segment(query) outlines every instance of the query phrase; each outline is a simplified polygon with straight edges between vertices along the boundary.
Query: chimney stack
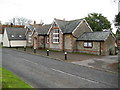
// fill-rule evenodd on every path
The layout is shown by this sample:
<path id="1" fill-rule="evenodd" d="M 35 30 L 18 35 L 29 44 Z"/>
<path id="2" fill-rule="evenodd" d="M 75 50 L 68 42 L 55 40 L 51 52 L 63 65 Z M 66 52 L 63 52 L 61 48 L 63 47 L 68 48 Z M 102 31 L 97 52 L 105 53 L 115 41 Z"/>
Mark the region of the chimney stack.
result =
<path id="1" fill-rule="evenodd" d="M 36 23 L 36 21 L 34 21 L 34 26 Z"/>
<path id="2" fill-rule="evenodd" d="M 11 23 L 10 26 L 13 27 L 13 23 Z"/>

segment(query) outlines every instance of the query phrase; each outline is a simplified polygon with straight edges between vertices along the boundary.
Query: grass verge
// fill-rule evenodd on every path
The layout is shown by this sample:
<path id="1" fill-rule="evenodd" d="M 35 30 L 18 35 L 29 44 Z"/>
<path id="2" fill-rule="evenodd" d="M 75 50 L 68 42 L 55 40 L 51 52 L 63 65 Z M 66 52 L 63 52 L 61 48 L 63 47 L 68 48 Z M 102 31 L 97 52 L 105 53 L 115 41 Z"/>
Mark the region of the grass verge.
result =
<path id="1" fill-rule="evenodd" d="M 28 88 L 33 90 L 33 88 L 29 85 L 23 81 L 18 77 L 11 72 L 10 72 L 7 70 L 1 67 L 0 68 L 0 74 L 1 72 L 3 73 L 1 74 L 0 75 L 0 78 L 2 78 L 2 86 L 3 90 L 5 88 Z"/>

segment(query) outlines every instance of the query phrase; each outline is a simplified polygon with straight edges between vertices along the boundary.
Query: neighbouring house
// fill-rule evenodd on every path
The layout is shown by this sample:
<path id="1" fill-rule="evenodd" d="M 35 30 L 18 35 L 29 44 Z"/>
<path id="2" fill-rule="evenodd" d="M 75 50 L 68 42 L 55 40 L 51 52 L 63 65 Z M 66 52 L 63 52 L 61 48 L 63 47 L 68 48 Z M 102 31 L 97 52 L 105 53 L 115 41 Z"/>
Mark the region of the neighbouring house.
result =
<path id="1" fill-rule="evenodd" d="M 32 39 L 33 43 L 33 47 L 36 49 L 40 48 L 47 49 L 48 47 L 49 42 L 48 44 L 49 40 L 49 38 L 47 34 L 51 26 L 51 24 L 47 25 L 40 25 L 40 26 L 35 28 L 33 32 L 32 37 L 33 41 Z"/>
<path id="2" fill-rule="evenodd" d="M 32 25 L 28 25 L 24 27 L 27 29 L 27 30 L 25 34 L 26 36 L 26 42 L 28 47 L 32 47 L 33 44 L 31 43 L 33 42 L 32 37 L 32 33 L 35 28 L 36 27 L 30 26 Z"/>
<path id="3" fill-rule="evenodd" d="M 6 27 L 8 28 L 4 28 L 3 42 L 3 47 L 25 47 L 26 45 L 26 38 L 25 34 L 27 29 L 23 28 L 18 28 L 10 27 Z"/>
<path id="4" fill-rule="evenodd" d="M 1 22 L 0 24 L 0 44 L 2 44 L 3 40 L 3 30 Z"/>
<path id="5" fill-rule="evenodd" d="M 115 38 L 111 32 L 109 31 L 104 31 L 100 32 L 86 32 L 80 36 L 77 40 L 77 52 L 87 53 L 90 54 L 105 55 L 115 54 Z"/>
<path id="6" fill-rule="evenodd" d="M 77 38 L 78 38 L 85 32 L 93 32 L 89 25 L 85 19 L 80 19 L 68 21 L 56 19 L 55 18 L 48 32 L 48 38 L 49 36 L 48 44 L 49 42 L 48 47 L 49 49 L 63 51 L 73 52 L 77 50 L 76 42 Z"/>
<path id="7" fill-rule="evenodd" d="M 33 40 L 33 35 L 32 35 L 34 30 L 37 28 L 38 28 L 43 25 L 43 23 L 41 24 L 36 24 L 36 21 L 34 21 L 34 24 L 25 25 L 25 27 L 27 30 L 25 36 L 26 34 L 27 46 L 29 47 L 33 47 L 33 42 L 34 38 Z"/>

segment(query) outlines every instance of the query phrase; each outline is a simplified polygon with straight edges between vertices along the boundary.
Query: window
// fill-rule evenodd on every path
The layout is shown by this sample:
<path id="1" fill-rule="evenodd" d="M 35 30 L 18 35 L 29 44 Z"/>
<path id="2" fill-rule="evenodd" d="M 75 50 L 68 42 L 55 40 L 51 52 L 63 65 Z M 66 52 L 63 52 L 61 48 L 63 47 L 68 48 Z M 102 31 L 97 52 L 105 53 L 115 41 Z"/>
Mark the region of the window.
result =
<path id="1" fill-rule="evenodd" d="M 30 40 L 33 38 L 29 37 Z"/>
<path id="2" fill-rule="evenodd" d="M 14 37 L 14 35 L 11 35 L 11 37 Z"/>
<path id="3" fill-rule="evenodd" d="M 92 47 L 92 42 L 88 42 L 88 47 Z"/>
<path id="4" fill-rule="evenodd" d="M 19 37 L 22 37 L 22 35 L 19 35 Z"/>
<path id="5" fill-rule="evenodd" d="M 28 43 L 31 43 L 33 41 L 29 40 Z"/>
<path id="6" fill-rule="evenodd" d="M 31 37 L 33 35 L 29 34 L 28 36 Z"/>
<path id="7" fill-rule="evenodd" d="M 54 29 L 53 38 L 53 43 L 59 43 L 59 30 L 58 29 Z"/>
<path id="8" fill-rule="evenodd" d="M 84 47 L 87 47 L 87 42 L 84 42 Z"/>
<path id="9" fill-rule="evenodd" d="M 55 34 L 59 34 L 59 30 L 58 29 L 54 29 L 54 34 L 57 33 Z"/>
<path id="10" fill-rule="evenodd" d="M 92 48 L 93 46 L 93 42 L 84 42 L 84 47 L 87 48 Z"/>
<path id="11" fill-rule="evenodd" d="M 49 35 L 47 38 L 47 43 L 49 43 Z"/>
<path id="12" fill-rule="evenodd" d="M 55 28 L 57 26 L 55 22 L 54 25 Z"/>

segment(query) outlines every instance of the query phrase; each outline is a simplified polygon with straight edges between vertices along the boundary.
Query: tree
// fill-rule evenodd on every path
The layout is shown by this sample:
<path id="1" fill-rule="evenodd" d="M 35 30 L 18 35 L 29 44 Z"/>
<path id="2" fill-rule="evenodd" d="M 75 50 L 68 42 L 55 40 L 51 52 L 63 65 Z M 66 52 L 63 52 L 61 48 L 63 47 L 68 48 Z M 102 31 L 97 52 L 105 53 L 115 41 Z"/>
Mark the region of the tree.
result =
<path id="1" fill-rule="evenodd" d="M 116 14 L 115 17 L 115 26 L 119 26 L 120 28 L 120 11 L 117 16 Z"/>
<path id="2" fill-rule="evenodd" d="M 111 30 L 111 24 L 106 17 L 105 17 L 101 14 L 95 13 L 92 13 L 88 14 L 88 17 L 85 17 L 86 20 L 94 32 L 95 31 L 103 31 L 103 29 L 107 29 Z"/>
<path id="3" fill-rule="evenodd" d="M 15 17 L 9 21 L 11 22 L 9 23 L 13 23 L 15 25 L 20 25 L 31 24 L 32 22 L 32 20 L 22 17 Z"/>

